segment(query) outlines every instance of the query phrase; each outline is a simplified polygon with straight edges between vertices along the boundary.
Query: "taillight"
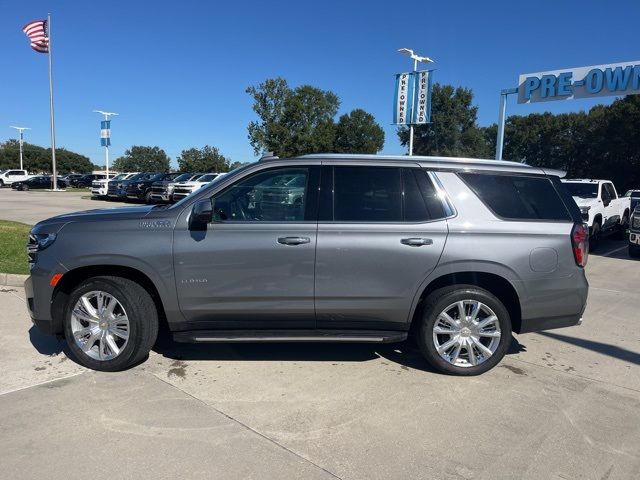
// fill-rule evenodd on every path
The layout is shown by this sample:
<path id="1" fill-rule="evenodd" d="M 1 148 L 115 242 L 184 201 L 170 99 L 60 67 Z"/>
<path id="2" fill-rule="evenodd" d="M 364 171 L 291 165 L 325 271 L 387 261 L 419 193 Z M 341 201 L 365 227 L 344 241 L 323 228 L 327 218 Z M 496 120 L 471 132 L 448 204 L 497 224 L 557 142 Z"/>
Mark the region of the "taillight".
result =
<path id="1" fill-rule="evenodd" d="M 576 223 L 573 228 L 571 234 L 571 238 L 574 256 L 577 265 L 584 267 L 586 266 L 588 258 L 589 244 L 589 232 L 588 225 L 583 223 Z"/>

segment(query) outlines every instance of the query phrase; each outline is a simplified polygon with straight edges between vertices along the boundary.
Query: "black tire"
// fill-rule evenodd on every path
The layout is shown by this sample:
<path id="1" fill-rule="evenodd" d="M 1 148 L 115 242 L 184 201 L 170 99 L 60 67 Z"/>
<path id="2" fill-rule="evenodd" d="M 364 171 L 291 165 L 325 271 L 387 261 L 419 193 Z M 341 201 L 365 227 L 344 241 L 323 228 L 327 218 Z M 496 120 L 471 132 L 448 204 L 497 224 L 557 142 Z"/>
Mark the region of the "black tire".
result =
<path id="1" fill-rule="evenodd" d="M 20 190 L 23 191 L 27 191 L 29 190 L 29 186 L 27 185 L 22 185 L 21 187 L 20 185 Z"/>
<path id="2" fill-rule="evenodd" d="M 154 203 L 151 198 L 151 192 L 150 190 L 146 192 L 144 198 L 145 204 L 150 204 Z"/>
<path id="3" fill-rule="evenodd" d="M 629 244 L 629 250 L 628 252 L 630 257 L 635 258 L 640 258 L 640 246 Z"/>
<path id="4" fill-rule="evenodd" d="M 80 283 L 71 293 L 64 310 L 63 326 L 67 343 L 76 361 L 81 364 L 93 370 L 111 372 L 124 370 L 141 362 L 148 354 L 155 342 L 158 334 L 158 315 L 154 301 L 144 288 L 136 282 L 125 278 L 112 276 L 100 276 L 90 278 Z M 123 349 L 115 358 L 108 360 L 98 360 L 90 357 L 77 345 L 72 332 L 71 325 L 72 310 L 82 295 L 92 291 L 103 291 L 115 297 L 123 306 L 129 320 L 129 337 Z"/>
<path id="5" fill-rule="evenodd" d="M 600 223 L 596 221 L 593 225 L 591 234 L 589 240 L 589 251 L 594 252 L 598 247 L 600 242 L 601 236 L 601 227 Z"/>
<path id="6" fill-rule="evenodd" d="M 502 360 L 511 342 L 512 336 L 512 328 L 509 313 L 503 304 L 495 295 L 477 286 L 463 284 L 441 288 L 434 291 L 425 299 L 421 322 L 417 331 L 417 341 L 422 354 L 429 363 L 439 371 L 447 374 L 463 376 L 472 376 L 481 374 L 491 369 Z M 498 318 L 501 332 L 499 343 L 493 355 L 478 365 L 465 367 L 453 365 L 441 357 L 437 350 L 433 340 L 433 331 L 439 315 L 449 306 L 461 300 L 478 300 L 490 308 Z"/>
<path id="7" fill-rule="evenodd" d="M 5 185 L 3 180 L 0 180 L 0 188 L 4 187 Z"/>
<path id="8" fill-rule="evenodd" d="M 629 225 L 629 214 L 625 213 L 623 216 L 621 223 L 618 227 L 617 231 L 615 235 L 615 238 L 619 240 L 625 240 L 626 238 L 627 233 L 627 229 Z"/>

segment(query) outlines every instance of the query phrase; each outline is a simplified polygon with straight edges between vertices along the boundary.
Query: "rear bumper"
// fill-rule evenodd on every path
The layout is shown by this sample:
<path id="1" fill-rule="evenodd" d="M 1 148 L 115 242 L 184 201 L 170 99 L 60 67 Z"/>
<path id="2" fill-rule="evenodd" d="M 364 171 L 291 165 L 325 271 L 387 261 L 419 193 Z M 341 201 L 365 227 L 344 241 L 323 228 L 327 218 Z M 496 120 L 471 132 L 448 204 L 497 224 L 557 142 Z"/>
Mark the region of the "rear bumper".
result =
<path id="1" fill-rule="evenodd" d="M 584 270 L 579 268 L 576 274 L 566 277 L 527 281 L 522 287 L 526 294 L 521 297 L 521 324 L 518 333 L 523 333 L 567 327 L 581 324 L 583 314 L 586 308 L 589 287 Z"/>

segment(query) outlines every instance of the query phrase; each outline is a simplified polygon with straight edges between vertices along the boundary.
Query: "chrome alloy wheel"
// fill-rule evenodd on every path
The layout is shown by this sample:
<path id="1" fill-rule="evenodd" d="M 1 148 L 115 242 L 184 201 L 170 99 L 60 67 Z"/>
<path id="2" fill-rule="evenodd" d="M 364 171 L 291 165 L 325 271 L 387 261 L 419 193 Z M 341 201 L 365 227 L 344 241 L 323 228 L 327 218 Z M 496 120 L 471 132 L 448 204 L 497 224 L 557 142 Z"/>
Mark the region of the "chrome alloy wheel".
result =
<path id="1" fill-rule="evenodd" d="M 472 367 L 483 363 L 491 357 L 499 346 L 501 335 L 500 324 L 497 316 L 487 305 L 475 300 L 462 300 L 448 306 L 437 317 L 433 330 L 433 339 L 434 345 L 441 358 L 453 365 L 459 367 Z"/>
<path id="2" fill-rule="evenodd" d="M 114 359 L 120 354 L 127 344 L 130 330 L 130 324 L 125 310 L 121 303 L 112 295 L 103 291 L 91 291 L 82 295 L 73 308 L 71 315 L 71 329 L 76 345 L 88 356 L 96 360 L 102 361 Z"/>

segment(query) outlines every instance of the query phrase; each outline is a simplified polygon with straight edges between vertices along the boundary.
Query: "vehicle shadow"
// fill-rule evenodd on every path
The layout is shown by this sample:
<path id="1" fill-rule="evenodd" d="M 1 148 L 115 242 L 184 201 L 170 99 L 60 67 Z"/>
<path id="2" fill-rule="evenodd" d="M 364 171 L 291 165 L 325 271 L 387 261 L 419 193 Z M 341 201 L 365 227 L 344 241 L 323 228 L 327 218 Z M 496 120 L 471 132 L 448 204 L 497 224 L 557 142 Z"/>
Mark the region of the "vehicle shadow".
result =
<path id="1" fill-rule="evenodd" d="M 154 347 L 155 352 L 165 357 L 173 360 L 226 361 L 277 361 L 316 362 L 320 361 L 335 362 L 363 362 L 381 358 L 398 364 L 402 366 L 431 373 L 439 373 L 422 356 L 415 342 L 411 339 L 404 342 L 391 344 L 295 343 L 278 343 L 192 344 L 174 342 L 169 338 L 161 338 Z M 506 354 L 514 354 L 526 351 L 526 347 L 514 337 Z"/>
<path id="2" fill-rule="evenodd" d="M 617 346 L 595 341 L 577 338 L 564 335 L 552 332 L 544 331 L 542 332 L 538 332 L 538 334 L 549 338 L 568 343 L 583 348 L 590 350 L 624 361 L 632 363 L 636 365 L 640 365 L 640 354 Z"/>
<path id="3" fill-rule="evenodd" d="M 38 352 L 43 355 L 52 356 L 58 355 L 58 354 L 63 352 L 69 357 L 67 345 L 65 341 L 54 336 L 44 335 L 34 326 L 29 329 L 29 338 L 31 343 Z"/>

